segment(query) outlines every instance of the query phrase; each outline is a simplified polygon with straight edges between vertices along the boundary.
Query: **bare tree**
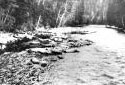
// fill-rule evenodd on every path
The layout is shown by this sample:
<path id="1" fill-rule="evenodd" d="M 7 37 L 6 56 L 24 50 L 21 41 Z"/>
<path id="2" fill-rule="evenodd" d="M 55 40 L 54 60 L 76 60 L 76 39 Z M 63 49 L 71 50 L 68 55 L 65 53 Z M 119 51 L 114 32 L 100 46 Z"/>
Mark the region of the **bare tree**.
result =
<path id="1" fill-rule="evenodd" d="M 35 30 L 36 29 L 38 29 L 40 23 L 41 17 L 41 16 L 40 14 L 37 22 Z M 38 1 L 38 7 L 40 5 L 41 1 L 42 1 L 42 5 L 44 5 L 45 0 L 39 0 Z"/>
<path id="2" fill-rule="evenodd" d="M 62 23 L 67 11 L 68 2 L 67 0 L 64 6 L 64 11 L 60 19 L 58 27 L 59 27 L 63 24 Z"/>

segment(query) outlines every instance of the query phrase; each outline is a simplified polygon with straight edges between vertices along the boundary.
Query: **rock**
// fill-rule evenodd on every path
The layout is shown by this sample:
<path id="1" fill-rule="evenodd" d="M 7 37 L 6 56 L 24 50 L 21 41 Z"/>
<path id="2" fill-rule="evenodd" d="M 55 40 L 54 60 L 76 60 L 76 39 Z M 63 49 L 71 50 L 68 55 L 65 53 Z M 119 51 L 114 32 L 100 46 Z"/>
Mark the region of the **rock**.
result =
<path id="1" fill-rule="evenodd" d="M 100 76 L 106 77 L 110 79 L 114 79 L 115 78 L 111 75 L 107 74 L 103 74 Z"/>
<path id="2" fill-rule="evenodd" d="M 69 53 L 76 53 L 80 51 L 77 49 L 68 49 L 64 52 Z"/>
<path id="3" fill-rule="evenodd" d="M 27 44 L 32 45 L 36 44 L 40 44 L 41 43 L 37 40 L 32 40 L 34 41 L 27 42 Z"/>
<path id="4" fill-rule="evenodd" d="M 56 61 L 58 60 L 57 56 L 52 56 L 50 59 L 50 60 L 55 62 Z"/>
<path id="5" fill-rule="evenodd" d="M 22 64 L 30 65 L 34 64 L 32 60 L 33 59 L 29 60 L 31 59 L 26 59 L 28 60 L 24 60 L 26 61 Z"/>
<path id="6" fill-rule="evenodd" d="M 81 45 L 77 42 L 70 42 L 68 43 L 70 48 L 75 47 L 80 47 Z"/>
<path id="7" fill-rule="evenodd" d="M 33 57 L 31 60 L 32 63 L 35 64 L 40 64 L 40 62 L 37 58 Z"/>
<path id="8" fill-rule="evenodd" d="M 74 42 L 69 42 L 69 46 L 72 47 L 78 47 L 91 45 L 93 42 L 88 40 L 83 40 L 85 41 L 81 40 L 80 41 Z"/>
<path id="9" fill-rule="evenodd" d="M 64 56 L 60 55 L 56 56 L 60 59 L 64 59 Z"/>
<path id="10" fill-rule="evenodd" d="M 93 44 L 87 41 L 83 41 L 81 44 L 81 46 L 87 46 Z"/>
<path id="11" fill-rule="evenodd" d="M 68 39 L 68 36 L 64 34 L 60 36 L 62 37 L 61 38 L 65 40 Z"/>
<path id="12" fill-rule="evenodd" d="M 73 31 L 69 34 L 82 34 L 80 35 L 84 34 L 88 34 L 90 32 L 86 31 Z"/>
<path id="13" fill-rule="evenodd" d="M 44 46 L 44 48 L 47 47 L 55 47 L 55 45 L 50 43 L 51 44 L 40 44 L 40 46 L 38 46 L 43 48 Z"/>
<path id="14" fill-rule="evenodd" d="M 89 42 L 90 44 L 95 43 L 93 41 L 86 39 L 85 41 Z"/>
<path id="15" fill-rule="evenodd" d="M 18 53 L 18 55 L 22 55 L 27 54 L 27 51 L 22 51 Z"/>
<path id="16" fill-rule="evenodd" d="M 53 47 L 54 45 L 50 43 L 51 41 L 47 39 L 46 40 L 40 39 L 42 40 L 36 40 L 25 43 L 26 46 L 27 44 L 30 48 L 43 47 L 41 48 L 46 47 Z"/>
<path id="17" fill-rule="evenodd" d="M 12 52 L 5 52 L 4 55 L 10 54 Z"/>
<path id="18" fill-rule="evenodd" d="M 22 43 L 23 45 L 28 47 L 31 48 L 40 47 L 40 42 L 36 40 L 34 41 L 26 42 Z"/>
<path id="19" fill-rule="evenodd" d="M 53 55 L 57 55 L 62 54 L 63 51 L 61 47 L 57 47 L 51 50 Z"/>
<path id="20" fill-rule="evenodd" d="M 50 63 L 46 60 L 42 60 L 40 63 L 42 67 L 45 67 Z"/>
<path id="21" fill-rule="evenodd" d="M 42 39 L 38 38 L 38 41 L 39 39 L 40 43 L 44 44 L 48 44 L 52 41 L 49 39 Z"/>
<path id="22" fill-rule="evenodd" d="M 33 48 L 29 49 L 30 51 L 35 52 L 39 52 L 43 54 L 51 54 L 52 53 L 50 49 L 44 48 Z"/>
<path id="23" fill-rule="evenodd" d="M 44 39 L 51 39 L 49 38 L 53 35 L 50 33 L 39 33 L 41 34 L 37 34 L 34 36 Z"/>
<path id="24" fill-rule="evenodd" d="M 57 42 L 52 41 L 49 43 L 53 45 L 53 46 L 57 46 Z"/>
<path id="25" fill-rule="evenodd" d="M 42 54 L 55 55 L 57 55 L 62 54 L 63 50 L 60 48 L 53 48 L 55 49 L 49 48 L 32 48 L 27 51 L 31 53 L 32 52 L 38 52 Z"/>
<path id="26" fill-rule="evenodd" d="M 62 54 L 62 52 L 54 50 L 52 52 L 53 55 L 58 55 Z"/>
<path id="27" fill-rule="evenodd" d="M 22 34 L 13 35 L 13 37 L 18 38 L 22 38 L 26 37 L 26 38 L 30 39 L 34 38 L 32 37 L 34 36 L 26 33 Z"/>
<path id="28" fill-rule="evenodd" d="M 69 43 L 68 43 L 64 42 L 66 43 L 61 43 L 59 46 L 64 52 L 67 48 L 68 50 L 70 46 Z"/>
<path id="29" fill-rule="evenodd" d="M 29 53 L 32 53 L 31 49 L 27 49 L 25 50 Z"/>
<path id="30" fill-rule="evenodd" d="M 56 42 L 63 42 L 63 39 L 60 37 L 55 37 L 52 39 Z"/>
<path id="31" fill-rule="evenodd" d="M 68 39 L 68 42 L 78 42 L 78 40 L 70 39 Z"/>

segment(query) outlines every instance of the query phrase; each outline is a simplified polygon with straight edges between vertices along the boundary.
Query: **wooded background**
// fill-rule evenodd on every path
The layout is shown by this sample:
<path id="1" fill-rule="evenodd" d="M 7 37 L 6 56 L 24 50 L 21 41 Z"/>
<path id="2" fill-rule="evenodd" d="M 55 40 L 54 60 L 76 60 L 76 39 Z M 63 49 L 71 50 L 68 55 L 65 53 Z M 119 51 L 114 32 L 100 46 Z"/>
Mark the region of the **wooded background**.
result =
<path id="1" fill-rule="evenodd" d="M 72 26 L 81 26 L 89 24 L 106 24 L 113 25 L 124 28 L 125 20 L 124 13 L 125 15 L 125 0 L 0 0 L 0 30 L 12 31 L 21 30 L 27 31 L 36 29 L 40 27 L 53 27 Z"/>

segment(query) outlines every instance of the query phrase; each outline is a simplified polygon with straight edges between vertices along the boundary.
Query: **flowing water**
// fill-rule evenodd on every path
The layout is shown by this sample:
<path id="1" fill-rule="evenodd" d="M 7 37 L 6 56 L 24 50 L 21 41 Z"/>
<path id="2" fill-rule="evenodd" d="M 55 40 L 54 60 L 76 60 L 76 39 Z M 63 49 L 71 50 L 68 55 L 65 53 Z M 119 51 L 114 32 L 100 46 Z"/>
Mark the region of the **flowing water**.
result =
<path id="1" fill-rule="evenodd" d="M 86 38 L 92 40 L 93 41 L 98 45 L 104 48 L 105 48 L 115 51 L 122 53 L 125 51 L 125 34 L 120 33 L 113 29 L 106 28 L 104 25 L 92 25 L 85 27 L 84 31 L 85 30 L 90 31 L 95 33 L 88 34 L 84 36 L 80 36 L 83 38 Z"/>
<path id="2" fill-rule="evenodd" d="M 118 33 L 116 30 L 107 28 L 103 25 L 92 25 L 88 26 L 80 28 L 76 28 L 75 27 L 76 31 L 87 31 L 91 33 L 85 35 L 77 34 L 70 35 L 76 39 L 87 39 L 91 40 L 96 43 L 95 44 L 88 46 L 84 46 L 77 49 L 81 52 L 77 53 L 69 53 L 64 55 L 65 58 L 54 68 L 53 85 L 125 85 L 125 44 L 125 34 Z M 72 28 L 63 28 L 63 31 L 68 29 L 68 31 L 74 31 L 74 29 Z"/>

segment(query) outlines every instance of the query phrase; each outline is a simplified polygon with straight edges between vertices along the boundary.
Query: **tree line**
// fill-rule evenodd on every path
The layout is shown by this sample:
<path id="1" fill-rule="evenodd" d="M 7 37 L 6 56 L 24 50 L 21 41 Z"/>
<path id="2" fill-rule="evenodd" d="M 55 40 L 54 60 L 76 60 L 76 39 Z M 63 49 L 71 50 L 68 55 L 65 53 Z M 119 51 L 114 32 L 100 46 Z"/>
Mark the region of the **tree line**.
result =
<path id="1" fill-rule="evenodd" d="M 125 4 L 124 0 L 0 0 L 0 30 L 12 31 L 23 30 L 27 31 L 36 29 L 40 27 L 44 27 L 46 28 L 47 26 L 52 27 L 72 26 L 78 26 L 86 24 L 114 24 L 119 25 L 122 27 L 124 27 L 124 11 L 123 11 L 125 6 L 123 5 Z M 115 7 L 115 9 L 112 8 Z"/>

